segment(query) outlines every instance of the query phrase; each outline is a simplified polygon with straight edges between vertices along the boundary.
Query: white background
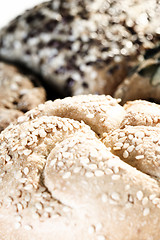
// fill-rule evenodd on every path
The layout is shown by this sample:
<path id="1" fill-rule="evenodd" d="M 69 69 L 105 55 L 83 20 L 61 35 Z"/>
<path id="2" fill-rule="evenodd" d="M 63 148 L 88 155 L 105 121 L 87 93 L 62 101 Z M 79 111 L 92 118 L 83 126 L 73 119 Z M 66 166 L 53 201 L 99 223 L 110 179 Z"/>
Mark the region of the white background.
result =
<path id="1" fill-rule="evenodd" d="M 11 20 L 15 17 L 19 15 L 25 11 L 23 10 L 25 10 L 34 6 L 40 3 L 46 1 L 44 0 L 0 0 L 0 28 L 4 26 Z"/>

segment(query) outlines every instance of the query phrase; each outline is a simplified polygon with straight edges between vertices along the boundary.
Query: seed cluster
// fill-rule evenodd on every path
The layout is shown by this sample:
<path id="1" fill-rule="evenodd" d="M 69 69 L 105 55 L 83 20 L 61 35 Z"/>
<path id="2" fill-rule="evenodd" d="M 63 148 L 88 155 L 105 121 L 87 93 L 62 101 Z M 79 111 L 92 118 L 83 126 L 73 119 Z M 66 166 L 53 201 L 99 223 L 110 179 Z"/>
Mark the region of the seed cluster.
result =
<path id="1" fill-rule="evenodd" d="M 110 135 L 108 139 L 106 137 L 106 145 L 107 145 L 111 146 L 112 152 L 117 155 L 126 162 L 140 170 L 150 175 L 157 177 L 159 177 L 159 170 L 160 148 L 160 144 L 159 137 L 160 131 L 159 127 L 137 126 L 129 126 L 127 125 L 124 129 L 120 129 L 116 130 Z"/>

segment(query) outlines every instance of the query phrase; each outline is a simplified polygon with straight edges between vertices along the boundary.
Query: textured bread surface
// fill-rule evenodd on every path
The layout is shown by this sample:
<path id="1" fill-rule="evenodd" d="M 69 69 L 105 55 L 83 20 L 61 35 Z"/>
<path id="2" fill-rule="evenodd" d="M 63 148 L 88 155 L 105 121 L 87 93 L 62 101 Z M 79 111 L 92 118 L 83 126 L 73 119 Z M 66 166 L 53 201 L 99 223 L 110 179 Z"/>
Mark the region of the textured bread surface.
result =
<path id="1" fill-rule="evenodd" d="M 46 93 L 44 89 L 38 81 L 39 85 L 40 86 L 35 86 L 31 79 L 32 79 L 31 76 L 26 76 L 20 72 L 20 70 L 16 67 L 3 62 L 0 62 L 0 131 L 1 131 L 25 112 L 37 106 L 41 103 L 44 103 L 46 99 Z"/>
<path id="2" fill-rule="evenodd" d="M 132 72 L 132 73 L 127 76 L 120 85 L 119 85 L 114 93 L 114 97 L 117 98 L 121 98 L 122 102 L 121 103 L 123 104 L 128 101 L 130 100 L 143 99 L 148 100 L 154 102 L 160 103 L 160 50 L 160 41 L 159 43 L 155 48 L 151 49 L 150 50 L 148 56 L 146 51 L 146 59 L 143 59 L 145 60 L 139 62 L 139 64 L 135 66 L 135 68 Z"/>
<path id="3" fill-rule="evenodd" d="M 136 101 L 130 102 L 123 107 L 119 105 L 119 101 L 108 96 L 84 95 L 46 102 L 31 110 L 24 115 L 19 117 L 16 123 L 9 125 L 0 135 L 0 240 L 60 240 L 64 239 L 69 240 L 150 240 L 148 239 L 159 240 L 160 232 L 160 188 L 159 184 L 160 168 L 159 162 L 160 156 L 160 136 L 159 119 L 156 114 L 160 110 L 158 105 L 143 101 L 143 107 L 154 111 L 146 111 L 142 107 L 142 101 Z M 142 117 L 142 122 L 136 117 L 139 110 Z M 130 119 L 137 119 L 132 122 Z"/>
<path id="4" fill-rule="evenodd" d="M 160 5 L 158 0 L 143 0 L 139 1 L 129 0 L 70 0 L 52 0 L 41 4 L 25 12 L 16 18 L 0 31 L 0 57 L 14 61 L 20 62 L 34 71 L 42 75 L 45 81 L 56 87 L 65 95 L 76 95 L 92 93 L 107 94 L 112 95 L 117 87 L 126 76 L 132 65 L 142 59 L 145 49 L 152 48 L 159 41 L 160 29 Z"/>

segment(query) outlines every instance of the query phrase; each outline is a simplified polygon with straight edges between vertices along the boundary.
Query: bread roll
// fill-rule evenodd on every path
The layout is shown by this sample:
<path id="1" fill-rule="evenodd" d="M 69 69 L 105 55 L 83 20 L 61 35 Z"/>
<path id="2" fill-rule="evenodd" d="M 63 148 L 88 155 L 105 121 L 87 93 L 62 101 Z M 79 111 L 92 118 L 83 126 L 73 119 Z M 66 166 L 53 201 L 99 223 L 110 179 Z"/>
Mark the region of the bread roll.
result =
<path id="1" fill-rule="evenodd" d="M 138 64 L 135 68 L 117 88 L 114 94 L 114 97 L 119 98 L 121 98 L 123 104 L 128 101 L 130 100 L 143 99 L 148 100 L 154 102 L 160 103 L 160 43 L 159 45 L 152 49 L 147 53 L 147 51 L 145 55 L 145 59 Z"/>
<path id="2" fill-rule="evenodd" d="M 138 126 L 125 125 L 121 129 L 121 122 L 128 116 L 126 110 L 119 105 L 119 109 L 124 109 L 122 118 L 117 113 L 117 124 L 109 131 L 111 121 L 105 121 L 106 128 L 101 128 L 100 116 L 103 112 L 103 118 L 109 119 L 108 112 L 118 104 L 116 100 L 110 97 L 89 95 L 75 97 L 39 105 L 36 109 L 30 111 L 18 119 L 18 122 L 7 127 L 0 135 L 0 240 L 7 240 L 64 240 L 110 240 L 135 240 L 150 239 L 159 240 L 160 232 L 160 197 L 159 174 L 159 126 L 147 126 L 143 124 Z M 99 117 L 95 115 L 96 129 L 95 124 L 86 117 L 87 107 L 89 114 L 97 111 Z M 66 114 L 69 109 L 77 110 L 77 114 Z M 102 105 L 107 111 L 98 110 Z M 110 118 L 114 120 L 115 115 L 110 114 Z M 130 150 L 133 145 L 133 151 Z"/>
<path id="3" fill-rule="evenodd" d="M 1 131 L 6 127 L 13 121 L 15 120 L 25 112 L 35 107 L 41 103 L 44 103 L 46 99 L 46 93 L 44 89 L 41 85 L 39 81 L 34 77 L 29 74 L 28 76 L 24 74 L 16 67 L 3 62 L 0 62 L 0 131 Z M 36 79 L 36 83 L 32 81 L 33 78 Z"/>
<path id="4" fill-rule="evenodd" d="M 45 81 L 58 89 L 64 95 L 76 95 L 92 93 L 93 94 L 108 94 L 112 95 L 117 87 L 125 77 L 133 64 L 143 57 L 143 50 L 154 47 L 159 40 L 160 31 L 159 26 L 160 14 L 159 3 L 155 0 L 143 0 L 139 1 L 129 0 L 116 0 L 112 1 L 94 0 L 66 0 L 62 1 L 58 0 L 52 0 L 41 4 L 27 11 L 8 24 L 5 28 L 0 31 L 0 57 L 14 61 L 20 62 L 26 66 L 42 75 Z"/>

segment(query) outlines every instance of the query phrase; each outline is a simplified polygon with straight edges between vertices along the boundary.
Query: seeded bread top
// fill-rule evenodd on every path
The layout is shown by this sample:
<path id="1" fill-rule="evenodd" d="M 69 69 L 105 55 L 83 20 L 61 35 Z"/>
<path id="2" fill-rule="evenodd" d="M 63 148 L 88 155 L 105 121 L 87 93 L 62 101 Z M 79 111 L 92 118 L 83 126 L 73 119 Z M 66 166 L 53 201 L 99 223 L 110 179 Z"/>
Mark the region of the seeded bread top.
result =
<path id="1" fill-rule="evenodd" d="M 153 47 L 159 38 L 160 31 L 160 27 L 158 19 L 160 19 L 160 6 L 159 1 L 151 0 L 134 1 L 122 0 L 103 1 L 99 0 L 81 0 L 66 1 L 55 0 L 43 3 L 29 10 L 14 20 L 0 32 L 0 56 L 5 58 L 19 61 L 39 73 L 49 82 L 57 86 L 59 90 L 65 94 L 78 95 L 76 94 L 99 93 L 112 94 L 116 86 L 123 80 L 127 73 L 128 69 L 132 64 L 132 62 L 142 58 L 144 49 Z"/>
<path id="2" fill-rule="evenodd" d="M 17 240 L 21 239 L 25 240 L 34 239 L 45 240 L 62 239 L 73 240 L 113 240 L 150 239 L 159 240 L 160 232 L 160 197 L 159 174 L 159 148 L 160 134 L 159 121 L 154 113 L 160 109 L 156 104 L 144 102 L 144 106 L 153 110 L 150 114 L 155 119 L 153 126 L 140 121 L 133 125 L 122 125 L 123 118 L 127 119 L 128 112 L 135 116 L 138 111 L 150 119 L 148 111 L 144 111 L 141 107 L 142 102 L 137 101 L 130 103 L 123 108 L 116 100 L 108 96 L 101 96 L 87 95 L 85 96 L 77 96 L 40 105 L 23 116 L 19 118 L 17 124 L 13 124 L 6 128 L 0 135 L 0 227 L 0 239 L 7 240 L 12 239 Z M 110 123 L 115 121 L 115 114 L 108 115 L 112 108 L 114 113 L 115 105 L 119 111 L 116 123 L 110 131 Z M 73 109 L 73 114 L 67 116 L 67 111 Z M 99 137 L 91 128 L 101 134 Z M 97 128 L 94 127 L 97 121 Z M 105 124 L 101 119 L 105 119 Z"/>

